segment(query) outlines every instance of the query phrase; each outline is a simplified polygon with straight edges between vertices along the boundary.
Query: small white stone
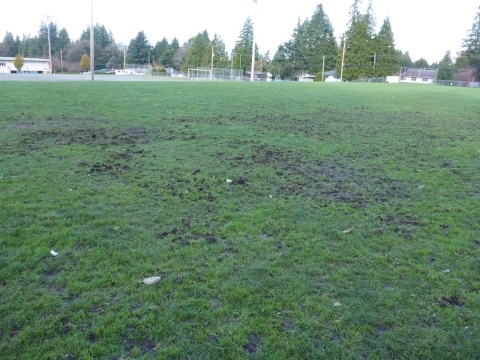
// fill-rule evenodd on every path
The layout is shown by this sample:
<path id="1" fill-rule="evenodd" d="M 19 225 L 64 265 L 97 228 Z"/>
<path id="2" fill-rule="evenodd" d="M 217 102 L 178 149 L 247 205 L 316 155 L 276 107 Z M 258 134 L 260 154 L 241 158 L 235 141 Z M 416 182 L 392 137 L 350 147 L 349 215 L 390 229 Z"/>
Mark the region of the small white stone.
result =
<path id="1" fill-rule="evenodd" d="M 148 285 L 152 285 L 159 282 L 161 279 L 161 277 L 156 276 L 154 277 L 144 278 L 143 281 L 144 284 Z"/>

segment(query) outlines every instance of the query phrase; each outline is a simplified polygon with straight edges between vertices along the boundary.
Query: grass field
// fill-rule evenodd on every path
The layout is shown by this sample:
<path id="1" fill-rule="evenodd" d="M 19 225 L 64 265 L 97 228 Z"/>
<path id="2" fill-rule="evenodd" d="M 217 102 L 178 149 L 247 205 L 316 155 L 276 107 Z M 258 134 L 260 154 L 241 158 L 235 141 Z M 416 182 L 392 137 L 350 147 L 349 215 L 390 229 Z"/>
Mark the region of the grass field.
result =
<path id="1" fill-rule="evenodd" d="M 480 352 L 480 93 L 473 89 L 410 85 L 366 84 L 235 83 L 55 83 L 1 82 L 0 121 L 0 357 L 7 359 L 117 359 L 129 358 L 210 359 L 476 359 Z M 141 279 L 160 275 L 161 282 L 147 287 Z"/>

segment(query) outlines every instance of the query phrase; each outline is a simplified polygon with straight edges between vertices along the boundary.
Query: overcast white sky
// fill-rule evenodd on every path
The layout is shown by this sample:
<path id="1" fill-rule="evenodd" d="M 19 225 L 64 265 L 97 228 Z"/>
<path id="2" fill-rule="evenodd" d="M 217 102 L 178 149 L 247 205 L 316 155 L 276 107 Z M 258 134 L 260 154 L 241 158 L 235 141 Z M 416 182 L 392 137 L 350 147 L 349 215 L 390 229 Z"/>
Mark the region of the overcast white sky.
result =
<path id="1" fill-rule="evenodd" d="M 117 42 L 129 43 L 142 29 L 152 45 L 164 37 L 170 41 L 175 37 L 182 43 L 206 29 L 211 37 L 216 33 L 221 36 L 229 51 L 233 48 L 242 27 L 249 15 L 254 19 L 255 7 L 253 0 L 193 0 L 124 2 L 120 1 L 94 0 L 94 22 L 105 25 L 107 30 L 111 30 Z M 426 58 L 430 63 L 441 59 L 447 50 L 451 50 L 452 54 L 456 54 L 473 23 L 473 17 L 480 2 L 479 0 L 458 0 L 446 3 L 432 0 L 404 0 L 400 2 L 385 0 L 372 0 L 378 28 L 387 16 L 390 18 L 397 48 L 403 51 L 409 51 L 412 59 Z M 257 18 L 256 41 L 262 54 L 269 50 L 272 58 L 278 45 L 290 39 L 298 18 L 304 19 L 312 16 L 317 4 L 322 3 L 325 11 L 331 20 L 337 40 L 346 29 L 349 10 L 353 0 L 298 0 L 293 2 L 278 0 L 259 0 L 257 4 Z M 7 30 L 20 37 L 24 34 L 36 35 L 43 15 L 50 15 L 57 24 L 59 29 L 66 28 L 71 39 L 78 39 L 81 33 L 90 23 L 90 1 L 77 2 L 61 0 L 25 0 L 20 3 L 13 1 L 2 1 L 0 8 L 0 34 L 1 40 Z M 365 6 L 369 0 L 363 0 Z"/>

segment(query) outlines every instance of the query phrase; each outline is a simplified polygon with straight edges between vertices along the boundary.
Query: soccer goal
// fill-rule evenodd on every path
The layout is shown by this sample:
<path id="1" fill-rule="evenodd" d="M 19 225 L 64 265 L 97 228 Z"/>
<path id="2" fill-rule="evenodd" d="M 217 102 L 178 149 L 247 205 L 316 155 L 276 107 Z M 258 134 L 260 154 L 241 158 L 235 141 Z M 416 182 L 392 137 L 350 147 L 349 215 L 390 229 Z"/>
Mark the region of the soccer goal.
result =
<path id="1" fill-rule="evenodd" d="M 188 78 L 192 80 L 211 80 L 212 78 L 212 73 L 211 69 L 197 68 L 195 69 L 188 69 Z"/>

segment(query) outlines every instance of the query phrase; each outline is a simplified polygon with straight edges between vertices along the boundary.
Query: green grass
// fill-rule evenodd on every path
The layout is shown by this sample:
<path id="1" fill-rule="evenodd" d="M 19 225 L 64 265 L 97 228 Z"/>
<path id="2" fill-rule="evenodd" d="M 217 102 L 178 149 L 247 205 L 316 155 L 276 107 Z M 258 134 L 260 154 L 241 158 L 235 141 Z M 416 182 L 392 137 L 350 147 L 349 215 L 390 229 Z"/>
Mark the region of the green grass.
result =
<path id="1" fill-rule="evenodd" d="M 159 358 L 174 359 L 475 359 L 480 352 L 480 120 L 479 91 L 459 88 L 377 84 L 220 83 L 163 82 L 159 83 L 54 83 L 2 82 L 0 121 L 0 350 L 3 359 L 82 359 Z M 150 287 L 141 283 L 142 277 L 161 276 L 162 281 Z M 51 248 L 60 254 L 55 258 L 50 255 Z"/>

